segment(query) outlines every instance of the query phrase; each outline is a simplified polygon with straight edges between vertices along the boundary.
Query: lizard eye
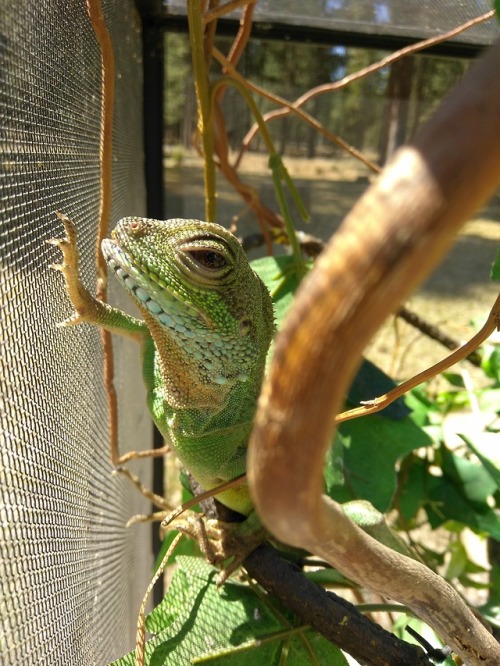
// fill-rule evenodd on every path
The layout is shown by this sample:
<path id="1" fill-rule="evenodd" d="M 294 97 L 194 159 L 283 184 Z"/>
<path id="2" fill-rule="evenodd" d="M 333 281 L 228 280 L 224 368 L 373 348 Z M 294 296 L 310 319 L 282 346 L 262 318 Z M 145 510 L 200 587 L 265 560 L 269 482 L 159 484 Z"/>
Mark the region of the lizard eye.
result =
<path id="1" fill-rule="evenodd" d="M 204 284 L 213 286 L 218 285 L 222 282 L 226 283 L 235 265 L 235 258 L 234 253 L 228 243 L 223 239 L 214 234 L 194 236 L 185 240 L 177 246 L 178 266 L 187 276 Z"/>
<path id="2" fill-rule="evenodd" d="M 200 249 L 198 250 L 190 250 L 188 253 L 192 259 L 206 269 L 216 271 L 223 269 L 228 265 L 228 262 L 224 256 L 224 255 L 214 250 L 208 250 Z"/>

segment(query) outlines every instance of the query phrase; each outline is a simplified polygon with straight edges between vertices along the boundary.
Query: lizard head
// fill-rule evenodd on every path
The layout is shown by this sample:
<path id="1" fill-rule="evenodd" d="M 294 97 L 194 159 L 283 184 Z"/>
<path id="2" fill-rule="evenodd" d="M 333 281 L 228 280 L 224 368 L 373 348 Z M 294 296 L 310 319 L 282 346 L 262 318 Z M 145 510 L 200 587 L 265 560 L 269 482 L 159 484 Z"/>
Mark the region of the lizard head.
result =
<path id="1" fill-rule="evenodd" d="M 176 385 L 183 385 L 182 368 L 190 370 L 183 383 L 195 381 L 199 388 L 214 384 L 231 386 L 235 381 L 246 382 L 263 374 L 266 354 L 274 331 L 274 324 L 271 298 L 265 286 L 251 268 L 238 240 L 222 226 L 195 220 L 176 219 L 164 221 L 131 217 L 120 220 L 110 239 L 103 240 L 102 248 L 107 263 L 138 305 L 152 334 L 166 374 L 176 374 Z"/>

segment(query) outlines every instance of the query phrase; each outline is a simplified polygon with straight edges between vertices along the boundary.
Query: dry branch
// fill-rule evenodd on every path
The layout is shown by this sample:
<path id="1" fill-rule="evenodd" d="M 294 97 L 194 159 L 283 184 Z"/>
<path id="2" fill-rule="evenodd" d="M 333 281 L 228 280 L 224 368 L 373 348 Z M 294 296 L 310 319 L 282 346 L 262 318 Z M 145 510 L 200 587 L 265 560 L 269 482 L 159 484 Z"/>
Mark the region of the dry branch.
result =
<path id="1" fill-rule="evenodd" d="M 340 506 L 322 495 L 322 473 L 325 453 L 331 440 L 335 418 L 346 390 L 360 362 L 362 350 L 386 318 L 441 259 L 461 225 L 496 188 L 500 177 L 500 44 L 491 49 L 470 72 L 418 136 L 413 145 L 399 150 L 386 170 L 353 209 L 300 289 L 294 306 L 278 338 L 270 372 L 263 389 L 249 452 L 249 478 L 256 507 L 267 528 L 279 539 L 318 554 L 355 581 L 408 606 L 430 624 L 466 663 L 472 666 L 500 664 L 500 646 L 447 583 L 424 566 L 382 546 L 348 521 Z"/>

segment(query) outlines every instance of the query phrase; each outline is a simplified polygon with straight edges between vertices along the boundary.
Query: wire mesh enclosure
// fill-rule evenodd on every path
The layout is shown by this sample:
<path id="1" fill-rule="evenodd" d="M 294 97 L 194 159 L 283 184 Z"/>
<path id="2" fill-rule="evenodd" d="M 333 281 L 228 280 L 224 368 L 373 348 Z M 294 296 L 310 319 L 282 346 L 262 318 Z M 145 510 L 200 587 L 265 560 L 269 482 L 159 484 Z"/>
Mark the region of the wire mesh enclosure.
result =
<path id="1" fill-rule="evenodd" d="M 49 264 L 60 261 L 59 252 L 44 242 L 51 237 L 61 237 L 61 225 L 54 213 L 59 209 L 77 222 L 82 274 L 91 292 L 95 284 L 95 243 L 99 205 L 99 151 L 101 100 L 101 63 L 99 49 L 83 2 L 63 3 L 54 0 L 4 4 L 0 13 L 0 126 L 1 148 L 0 183 L 1 332 L 0 555 L 0 662 L 6 666 L 29 664 L 104 664 L 132 648 L 137 610 L 152 570 L 151 527 L 125 528 L 132 514 L 148 512 L 147 504 L 124 478 L 113 476 L 109 456 L 107 403 L 102 376 L 103 357 L 98 331 L 88 326 L 56 328 L 71 312 L 61 276 L 49 270 Z M 110 0 L 102 4 L 113 43 L 117 67 L 113 161 L 113 224 L 124 215 L 145 215 L 142 136 L 141 40 L 139 19 L 133 1 Z M 119 435 L 121 450 L 151 448 L 151 425 L 145 411 L 137 349 L 117 341 L 117 389 L 122 407 L 119 411 Z M 150 464 L 136 465 L 144 482 L 148 483 Z M 119 299 L 110 283 L 111 301 Z"/>
<path id="2" fill-rule="evenodd" d="M 108 403 L 103 374 L 103 354 L 99 332 L 94 326 L 56 327 L 72 313 L 61 275 L 48 268 L 61 260 L 60 252 L 45 241 L 64 236 L 56 211 L 65 212 L 77 225 L 82 277 L 92 293 L 96 283 L 96 241 L 100 200 L 101 54 L 83 1 L 30 0 L 0 3 L 0 261 L 0 665 L 11 666 L 33 664 L 101 666 L 134 648 L 137 612 L 153 569 L 153 525 L 125 526 L 133 515 L 150 513 L 150 505 L 110 463 Z M 161 216 L 165 196 L 167 217 L 204 217 L 202 160 L 191 149 L 197 114 L 188 37 L 185 0 L 101 0 L 116 59 L 111 225 L 124 216 Z M 346 75 L 346 49 L 359 50 L 359 69 L 381 55 L 367 53 L 433 36 L 490 9 L 490 0 L 467 3 L 424 1 L 262 0 L 257 4 L 249 53 L 241 60 L 242 73 L 266 84 L 263 62 L 277 61 L 281 94 L 294 98 L 308 88 Z M 380 75 L 384 92 L 360 88 L 354 113 L 341 92 L 330 105 L 318 103 L 313 112 L 380 163 L 424 121 L 437 101 L 426 97 L 424 84 L 435 54 L 417 56 L 412 66 L 417 97 L 400 134 L 389 145 L 390 120 L 411 98 L 412 91 L 385 93 L 389 67 Z M 308 162 L 297 184 L 311 211 L 318 237 L 327 238 L 369 183 L 369 174 L 340 166 L 327 183 L 325 163 L 318 162 L 316 174 Z M 138 350 L 131 341 L 114 340 L 120 452 L 152 448 L 152 425 L 146 407 Z M 298 160 L 341 158 L 338 149 L 287 118 L 273 130 L 280 153 Z M 231 150 L 237 150 L 253 121 L 239 95 L 229 89 L 223 109 Z M 219 222 L 228 226 L 234 218 L 245 217 L 239 229 L 243 237 L 253 234 L 257 225 L 237 195 L 219 178 Z M 456 39 L 442 54 L 469 58 L 499 35 L 497 23 L 480 24 Z M 268 171 L 260 168 L 261 149 L 257 137 L 252 147 L 255 166 L 245 175 L 265 204 L 275 205 Z M 143 54 L 158 47 L 157 70 L 143 93 Z M 441 78 L 448 88 L 464 74 L 468 64 L 458 60 L 445 66 Z M 109 301 L 136 315 L 124 291 L 110 278 Z M 145 485 L 152 487 L 152 463 L 147 460 L 130 464 Z M 219 22 L 221 41 L 237 29 L 238 12 Z M 282 76 L 283 58 L 276 46 L 287 52 L 290 77 Z M 145 161 L 144 150 L 155 152 L 156 172 Z M 306 82 L 297 80 L 302 59 L 307 76 Z M 491 217 L 497 222 L 500 210 L 497 197 Z M 408 70 L 400 70 L 396 82 L 409 79 Z M 143 27 L 158 40 L 143 39 Z M 488 239 L 482 241 L 486 252 L 494 252 Z"/>

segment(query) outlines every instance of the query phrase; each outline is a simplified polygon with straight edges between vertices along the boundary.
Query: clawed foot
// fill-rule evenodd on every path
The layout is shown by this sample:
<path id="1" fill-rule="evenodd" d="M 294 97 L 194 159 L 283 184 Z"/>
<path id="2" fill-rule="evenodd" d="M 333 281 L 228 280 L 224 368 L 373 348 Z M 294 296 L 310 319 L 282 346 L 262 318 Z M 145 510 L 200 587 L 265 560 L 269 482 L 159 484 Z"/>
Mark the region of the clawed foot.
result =
<path id="1" fill-rule="evenodd" d="M 77 246 L 77 234 L 75 224 L 65 215 L 57 211 L 56 214 L 63 223 L 65 230 L 65 237 L 61 239 L 48 239 L 48 243 L 57 247 L 61 250 L 63 257 L 62 263 L 51 265 L 51 268 L 62 273 L 65 279 L 67 292 L 70 299 L 75 309 L 75 313 L 70 317 L 64 321 L 59 323 L 58 326 L 62 326 L 75 325 L 88 320 L 85 316 L 94 300 L 81 282 L 78 271 L 79 267 L 79 256 Z"/>
<path id="2" fill-rule="evenodd" d="M 255 512 L 242 522 L 226 522 L 205 518 L 193 512 L 189 512 L 181 518 L 177 518 L 168 525 L 168 530 L 176 530 L 193 538 L 198 544 L 207 561 L 215 565 L 219 565 L 223 567 L 217 578 L 217 585 L 222 585 L 235 570 L 239 568 L 248 555 L 266 539 L 266 532 L 260 523 Z"/>

